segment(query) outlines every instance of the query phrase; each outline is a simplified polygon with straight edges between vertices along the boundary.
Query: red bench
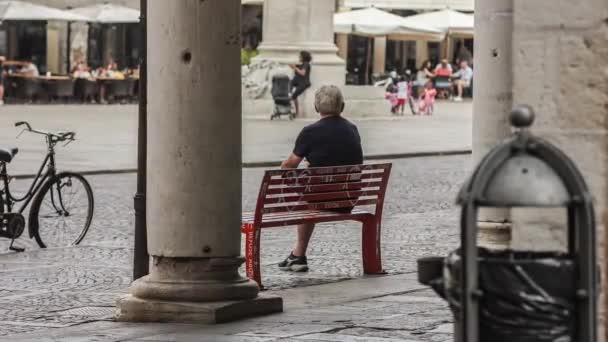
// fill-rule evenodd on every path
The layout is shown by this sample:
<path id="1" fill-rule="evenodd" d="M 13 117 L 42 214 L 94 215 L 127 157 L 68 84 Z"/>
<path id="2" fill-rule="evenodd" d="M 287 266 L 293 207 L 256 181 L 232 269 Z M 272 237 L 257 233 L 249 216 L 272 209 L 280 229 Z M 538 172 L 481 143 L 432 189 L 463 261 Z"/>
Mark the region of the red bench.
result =
<path id="1" fill-rule="evenodd" d="M 246 272 L 248 277 L 255 281 L 262 288 L 260 265 L 260 238 L 262 229 L 295 225 L 305 223 L 320 223 L 352 220 L 362 223 L 362 249 L 363 269 L 366 274 L 375 274 L 382 273 L 380 242 L 381 219 L 385 195 L 392 163 L 363 165 L 298 169 L 267 170 L 263 178 L 258 197 L 255 212 L 242 214 L 242 231 L 246 236 Z M 351 212 L 338 212 L 331 209 L 355 207 Z M 372 210 L 361 209 L 362 206 L 376 207 Z"/>

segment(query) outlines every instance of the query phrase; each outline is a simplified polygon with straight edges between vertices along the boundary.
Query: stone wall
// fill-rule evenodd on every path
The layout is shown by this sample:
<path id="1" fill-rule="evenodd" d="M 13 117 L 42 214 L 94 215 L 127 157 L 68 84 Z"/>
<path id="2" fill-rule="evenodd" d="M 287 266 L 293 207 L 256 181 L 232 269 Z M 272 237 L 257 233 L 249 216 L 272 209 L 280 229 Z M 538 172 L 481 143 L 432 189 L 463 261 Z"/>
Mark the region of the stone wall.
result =
<path id="1" fill-rule="evenodd" d="M 514 82 L 513 91 L 513 102 L 517 104 L 531 104 L 535 109 L 538 116 L 533 131 L 563 149 L 576 163 L 582 171 L 595 198 L 601 263 L 604 271 L 604 293 L 608 287 L 606 267 L 605 244 L 607 240 L 605 225 L 608 220 L 607 200 L 608 192 L 608 0 L 584 0 L 580 1 L 562 0 L 514 0 L 513 65 Z M 528 248 L 551 247 L 564 247 L 565 235 L 562 215 L 541 215 L 529 212 L 514 216 L 513 246 Z M 600 303 L 600 307 L 603 312 L 606 305 Z M 541 220 L 549 223 L 539 224 Z M 601 333 L 602 340 L 606 337 Z"/>

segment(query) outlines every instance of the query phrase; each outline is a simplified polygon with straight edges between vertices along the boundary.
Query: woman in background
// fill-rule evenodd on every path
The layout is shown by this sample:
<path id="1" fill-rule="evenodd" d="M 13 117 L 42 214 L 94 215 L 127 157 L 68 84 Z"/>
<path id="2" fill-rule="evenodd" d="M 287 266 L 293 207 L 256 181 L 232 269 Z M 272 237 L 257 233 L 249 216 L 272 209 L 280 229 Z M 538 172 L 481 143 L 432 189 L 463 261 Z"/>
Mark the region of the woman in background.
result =
<path id="1" fill-rule="evenodd" d="M 298 97 L 307 89 L 311 86 L 310 78 L 312 55 L 307 51 L 300 51 L 300 64 L 296 65 L 289 65 L 294 71 L 294 76 L 291 82 L 290 89 L 291 87 L 291 97 L 294 104 L 296 113 L 296 117 L 300 116 L 299 106 L 298 101 Z"/>

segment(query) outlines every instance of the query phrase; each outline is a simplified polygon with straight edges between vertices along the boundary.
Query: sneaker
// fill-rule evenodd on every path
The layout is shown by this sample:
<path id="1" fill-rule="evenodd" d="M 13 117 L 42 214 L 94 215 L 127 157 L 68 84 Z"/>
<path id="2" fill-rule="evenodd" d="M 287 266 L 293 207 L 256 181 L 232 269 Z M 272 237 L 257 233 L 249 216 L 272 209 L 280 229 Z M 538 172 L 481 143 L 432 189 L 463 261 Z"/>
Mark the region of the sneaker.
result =
<path id="1" fill-rule="evenodd" d="M 463 98 L 461 97 L 454 97 L 454 102 L 462 102 L 463 100 Z"/>
<path id="2" fill-rule="evenodd" d="M 286 271 L 299 272 L 304 272 L 308 271 L 307 259 L 306 256 L 295 256 L 292 254 L 284 260 L 284 261 L 278 264 L 280 270 Z"/>

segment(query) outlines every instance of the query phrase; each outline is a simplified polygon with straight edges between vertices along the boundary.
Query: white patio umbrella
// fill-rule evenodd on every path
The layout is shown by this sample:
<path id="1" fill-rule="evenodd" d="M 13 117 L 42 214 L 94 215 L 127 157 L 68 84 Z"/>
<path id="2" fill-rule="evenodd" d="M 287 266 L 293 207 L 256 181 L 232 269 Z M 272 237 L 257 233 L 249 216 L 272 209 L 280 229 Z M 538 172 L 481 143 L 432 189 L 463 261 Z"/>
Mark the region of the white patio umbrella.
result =
<path id="1" fill-rule="evenodd" d="M 409 24 L 404 21 L 405 18 L 376 8 L 371 7 L 365 9 L 336 13 L 334 16 L 334 33 L 362 35 L 363 36 L 405 36 L 411 39 L 420 39 L 441 40 L 443 36 L 441 31 L 424 23 Z"/>
<path id="2" fill-rule="evenodd" d="M 47 21 L 51 20 L 60 21 L 87 21 L 88 18 L 75 13 L 45 6 L 22 1 L 0 1 L 0 21 Z"/>
<path id="3" fill-rule="evenodd" d="M 72 9 L 70 12 L 89 18 L 87 21 L 98 23 L 108 24 L 131 23 L 139 23 L 140 11 L 132 8 L 110 4 L 97 4 L 89 6 Z"/>
<path id="4" fill-rule="evenodd" d="M 439 11 L 424 13 L 403 18 L 407 25 L 412 25 L 425 24 L 437 29 L 438 29 L 447 34 L 454 35 L 461 35 L 472 36 L 474 29 L 474 16 L 470 14 L 466 14 L 448 9 Z"/>

